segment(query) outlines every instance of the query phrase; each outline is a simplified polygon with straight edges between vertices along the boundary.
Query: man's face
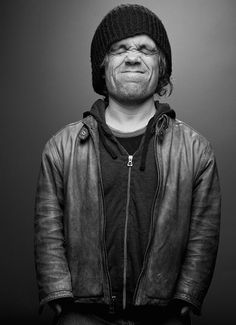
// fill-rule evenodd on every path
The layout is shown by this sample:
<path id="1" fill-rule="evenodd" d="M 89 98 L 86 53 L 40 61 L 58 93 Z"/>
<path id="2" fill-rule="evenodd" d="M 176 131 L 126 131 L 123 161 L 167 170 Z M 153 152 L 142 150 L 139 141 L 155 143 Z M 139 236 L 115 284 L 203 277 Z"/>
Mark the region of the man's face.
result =
<path id="1" fill-rule="evenodd" d="M 128 38 L 127 38 L 113 44 L 105 60 L 105 76 L 106 84 L 109 96 L 122 103 L 131 104 L 136 104 L 141 103 L 153 96 L 157 87 L 159 74 L 158 61 L 158 50 L 153 40 L 148 35 L 140 35 Z"/>

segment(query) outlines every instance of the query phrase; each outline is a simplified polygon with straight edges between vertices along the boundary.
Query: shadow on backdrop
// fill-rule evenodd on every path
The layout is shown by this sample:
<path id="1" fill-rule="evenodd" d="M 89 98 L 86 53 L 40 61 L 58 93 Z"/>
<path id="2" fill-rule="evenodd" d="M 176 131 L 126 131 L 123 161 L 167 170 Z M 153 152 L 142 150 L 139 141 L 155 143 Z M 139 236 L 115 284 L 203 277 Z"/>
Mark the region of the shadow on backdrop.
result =
<path id="1" fill-rule="evenodd" d="M 3 148 L 1 160 L 1 196 L 2 200 L 1 235 L 1 324 L 15 324 L 18 320 L 23 324 L 51 324 L 52 314 L 48 308 L 42 316 L 37 315 L 38 301 L 33 258 L 33 220 L 35 188 L 43 146 L 50 136 L 66 124 L 81 119 L 83 111 L 88 110 L 97 97 L 92 89 L 89 51 L 93 33 L 104 15 L 115 6 L 126 1 L 114 1 L 102 0 L 98 2 L 89 0 L 85 2 L 74 0 L 45 1 L 27 0 L 1 1 L 1 50 L 2 54 L 1 67 L 1 148 Z M 202 318 L 194 317 L 193 324 L 230 325 L 234 323 L 234 297 L 236 266 L 234 248 L 236 244 L 235 232 L 236 226 L 234 196 L 234 186 L 236 179 L 235 115 L 235 95 L 236 73 L 235 63 L 236 51 L 235 35 L 236 25 L 235 21 L 236 5 L 235 1 L 205 0 L 158 0 L 128 2 L 143 4 L 159 15 L 167 29 L 173 53 L 173 74 L 174 92 L 168 101 L 176 111 L 178 118 L 190 124 L 211 141 L 217 157 L 223 196 L 221 239 L 215 275 L 204 305 Z"/>

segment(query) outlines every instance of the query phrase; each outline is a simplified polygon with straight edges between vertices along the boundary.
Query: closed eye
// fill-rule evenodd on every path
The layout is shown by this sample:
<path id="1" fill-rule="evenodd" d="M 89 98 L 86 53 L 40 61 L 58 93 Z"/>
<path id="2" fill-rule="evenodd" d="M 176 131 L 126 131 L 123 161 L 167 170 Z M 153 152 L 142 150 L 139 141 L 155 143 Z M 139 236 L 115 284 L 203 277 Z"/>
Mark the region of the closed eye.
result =
<path id="1" fill-rule="evenodd" d="M 145 45 L 141 45 L 137 50 L 146 55 L 153 55 L 158 53 L 158 52 L 156 48 L 152 48 L 148 47 Z"/>
<path id="2" fill-rule="evenodd" d="M 116 55 L 117 54 L 121 54 L 125 53 L 128 49 L 125 45 L 120 45 L 119 47 L 115 48 L 115 47 L 110 49 L 110 54 Z"/>

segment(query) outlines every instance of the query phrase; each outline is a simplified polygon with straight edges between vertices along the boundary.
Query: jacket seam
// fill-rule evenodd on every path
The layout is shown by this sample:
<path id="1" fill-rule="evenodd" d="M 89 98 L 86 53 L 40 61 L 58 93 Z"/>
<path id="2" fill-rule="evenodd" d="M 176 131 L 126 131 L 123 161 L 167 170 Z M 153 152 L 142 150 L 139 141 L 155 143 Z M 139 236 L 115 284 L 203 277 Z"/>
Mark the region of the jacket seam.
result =
<path id="1" fill-rule="evenodd" d="M 209 155 L 207 157 L 207 152 L 209 153 L 210 147 L 211 147 L 209 143 L 208 143 L 204 149 L 202 155 L 200 162 L 200 165 L 196 173 L 196 176 L 194 178 L 194 185 L 195 183 L 200 175 L 201 175 L 202 171 L 204 171 L 205 168 L 207 164 L 210 159 Z"/>
<path id="2" fill-rule="evenodd" d="M 58 167 L 59 171 L 61 167 L 61 171 L 62 170 L 63 166 L 62 160 L 58 152 L 58 150 L 56 150 L 56 144 L 55 137 L 53 136 L 50 143 L 50 151 L 53 157 L 55 166 L 57 161 L 59 166 L 60 167 L 59 169 Z"/>
<path id="3" fill-rule="evenodd" d="M 195 307 L 199 313 L 201 306 L 201 302 L 194 296 L 184 293 L 179 292 L 174 295 L 174 299 L 177 299 L 186 301 Z"/>
<path id="4" fill-rule="evenodd" d="M 45 298 L 41 299 L 40 304 L 41 305 L 43 305 L 48 302 L 52 300 L 54 300 L 58 298 L 71 297 L 73 297 L 73 295 L 72 291 L 68 290 L 61 290 L 59 291 L 54 291 L 49 293 Z"/>

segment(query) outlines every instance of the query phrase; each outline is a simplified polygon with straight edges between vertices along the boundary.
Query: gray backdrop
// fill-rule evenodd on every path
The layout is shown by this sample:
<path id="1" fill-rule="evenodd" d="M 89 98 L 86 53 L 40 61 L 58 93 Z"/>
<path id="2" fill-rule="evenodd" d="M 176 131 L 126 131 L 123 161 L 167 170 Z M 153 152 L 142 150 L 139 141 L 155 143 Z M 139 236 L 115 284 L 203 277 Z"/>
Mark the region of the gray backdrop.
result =
<path id="1" fill-rule="evenodd" d="M 40 318 L 37 312 L 38 302 L 33 259 L 33 224 L 34 196 L 42 149 L 48 138 L 66 124 L 80 119 L 83 111 L 88 110 L 97 96 L 92 89 L 89 51 L 92 37 L 96 27 L 108 10 L 125 1 L 31 0 L 10 0 L 1 2 L 1 97 L 1 232 L 0 303 L 1 309 L 0 316 L 4 325 L 17 322 L 27 324 L 49 324 L 53 315 L 48 308 Z M 236 77 L 235 58 L 236 54 L 235 31 L 236 2 L 232 0 L 151 0 L 149 1 L 134 1 L 148 7 L 159 15 L 167 29 L 173 52 L 173 75 L 174 91 L 171 97 L 163 100 L 169 102 L 177 113 L 178 118 L 187 122 L 210 140 L 215 150 L 220 174 L 223 197 L 221 239 L 219 252 L 214 279 L 204 304 L 202 318 L 194 317 L 194 324 L 233 324 L 236 264 L 235 257 L 236 236 L 235 199 L 236 169 L 234 160 L 236 156 L 235 137 L 235 85 Z"/>

